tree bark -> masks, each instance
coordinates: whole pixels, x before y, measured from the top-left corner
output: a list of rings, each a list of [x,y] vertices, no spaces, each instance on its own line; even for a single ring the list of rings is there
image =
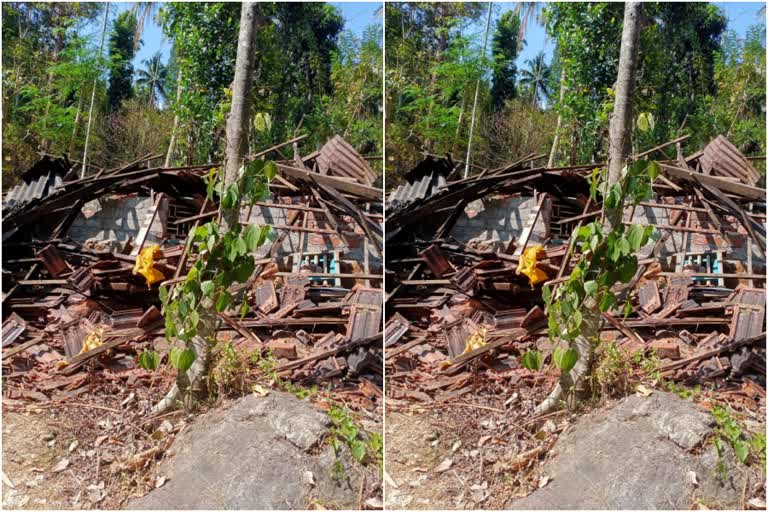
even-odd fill
[[[88,145],[89,146],[95,96],[99,75],[97,74],[94,80],[90,102],[86,135],[83,157],[83,164],[80,177],[84,178],[87,172]],[[108,19],[109,7],[109,2],[105,2],[105,6],[104,21],[101,34],[98,57],[98,66],[100,70],[100,61],[102,57],[104,40],[106,32]]]
[[[470,124],[470,130],[467,151],[464,174],[464,178],[468,178],[471,162],[471,152],[473,139],[476,114],[481,77],[478,77],[475,90],[473,105]],[[486,49],[490,25],[493,2],[488,2],[488,12],[487,21],[482,50],[481,59],[485,58]]]
[[[247,151],[248,127],[251,111],[251,90],[253,80],[257,18],[257,4],[253,2],[244,2],[242,6],[231,108],[226,127],[226,158],[224,167],[225,177],[225,186],[235,182]],[[223,226],[225,230],[239,222],[239,210],[235,208],[222,214]]]
[[[242,5],[231,109],[227,122],[226,135],[227,140],[224,183],[227,186],[237,180],[239,169],[247,152],[248,126],[250,117],[251,87],[253,78],[257,17],[257,3],[245,2]],[[165,397],[152,410],[152,414],[160,414],[177,403],[181,397],[188,408],[192,394],[199,394],[204,386],[209,364],[211,346],[215,339],[217,319],[213,307],[200,309],[199,335],[195,336],[189,346],[195,353],[194,363],[188,371],[177,376],[177,381]],[[222,216],[222,226],[225,231],[239,222],[239,205]]]
[[[164,165],[166,168],[170,167],[173,155],[175,149],[176,137],[179,123],[178,104],[180,101],[182,89],[182,72],[180,67],[177,74],[177,86],[176,95],[177,111],[174,116],[174,120],[171,137],[168,148]]]
[[[555,162],[559,143],[560,131],[562,127],[562,114],[558,114],[555,134],[551,150],[548,161],[548,167],[553,167]],[[561,109],[564,98],[565,88],[565,78],[566,76],[564,67],[561,68],[559,101],[559,106]]]
[[[632,103],[636,75],[641,6],[638,2],[625,3],[625,11],[614,110],[610,125],[610,149],[608,169],[608,181],[609,187],[619,182],[624,162],[628,154],[628,145],[632,116]],[[543,415],[557,405],[565,394],[569,406],[578,391],[582,391],[587,382],[586,378],[591,371],[594,348],[599,341],[600,324],[601,318],[598,307],[592,298],[584,304],[583,313],[582,333],[572,345],[578,353],[577,365],[569,372],[561,374],[560,381],[544,401],[537,406],[533,415]],[[622,207],[606,211],[606,226],[610,229],[622,222],[623,211]]]
[[[618,183],[629,149],[629,143],[632,124],[632,103],[635,87],[635,83],[639,49],[639,39],[641,8],[641,2],[626,2],[625,7],[618,73],[616,85],[614,109],[609,128],[608,187]],[[619,209],[606,210],[606,218],[610,229],[621,224],[623,212]]]

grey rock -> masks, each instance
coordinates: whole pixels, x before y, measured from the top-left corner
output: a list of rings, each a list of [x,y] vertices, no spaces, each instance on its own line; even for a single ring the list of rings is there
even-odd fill
[[[631,396],[619,401],[615,406],[586,415],[572,428],[566,431],[558,441],[551,459],[542,466],[541,473],[550,477],[550,483],[526,497],[508,503],[508,509],[689,509],[696,500],[723,508],[738,507],[742,489],[750,470],[736,462],[732,454],[726,452],[722,459],[726,469],[725,478],[717,469],[719,458],[714,447],[706,443],[714,422],[710,416],[695,405],[672,394],[657,392],[648,397]],[[696,475],[695,484],[690,472]]]
[[[324,441],[331,423],[327,415],[310,404],[286,393],[272,392],[267,397],[245,396],[226,409],[213,411],[198,418],[188,430],[183,431],[175,441],[169,459],[159,467],[159,474],[167,477],[167,483],[143,497],[129,502],[128,509],[305,509],[313,499],[331,508],[355,508],[362,474],[346,452],[337,459],[333,449]]]

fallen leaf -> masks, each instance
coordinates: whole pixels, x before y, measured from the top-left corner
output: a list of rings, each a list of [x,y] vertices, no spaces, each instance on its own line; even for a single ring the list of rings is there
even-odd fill
[[[69,459],[63,458],[65,459],[60,460],[51,470],[51,472],[56,473],[62,472],[63,471],[68,467],[70,463]]]
[[[255,396],[262,397],[269,395],[269,394],[271,390],[268,389],[258,384],[254,384],[252,388]]]
[[[364,504],[370,508],[373,509],[383,509],[383,502],[378,498],[373,497],[375,498],[370,498],[365,501]]]
[[[766,508],[766,500],[763,498],[756,497],[749,500],[748,500],[747,504],[751,507],[755,509],[760,509],[765,510]]]
[[[167,477],[163,475],[160,476],[159,475],[155,484],[155,488],[159,488],[163,486],[167,480]]]
[[[637,392],[639,396],[641,396],[646,397],[652,395],[654,391],[651,389],[647,387],[642,384],[639,384],[635,389]]]
[[[303,475],[304,479],[305,482],[311,486],[314,486],[315,484],[314,476],[313,472],[309,471],[304,471]]]
[[[694,485],[694,486],[698,486],[697,476],[696,472],[692,471],[688,471],[687,473],[688,481]]]
[[[79,443],[77,440],[75,440],[69,445],[68,450],[70,452],[72,452],[78,447]]]
[[[543,475],[539,480],[538,484],[538,488],[542,488],[548,484],[550,480],[550,476],[548,475]]]
[[[451,467],[453,463],[453,459],[444,459],[434,470],[434,472],[439,473],[445,472],[446,471]]]
[[[461,440],[459,440],[454,443],[451,449],[452,452],[456,452],[461,446],[462,444]]]

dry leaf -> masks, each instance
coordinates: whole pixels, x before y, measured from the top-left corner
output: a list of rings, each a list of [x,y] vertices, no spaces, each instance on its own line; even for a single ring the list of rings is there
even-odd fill
[[[268,389],[258,384],[254,384],[252,388],[255,396],[262,397],[269,395],[269,394],[271,390]]]
[[[167,477],[163,475],[158,477],[156,481],[155,488],[159,488],[162,487],[167,480]]]
[[[70,463],[69,459],[64,459],[60,460],[51,470],[51,472],[56,473],[62,472],[63,471],[68,467]]]
[[[434,472],[441,473],[446,471],[451,467],[453,463],[453,459],[444,459],[434,470]]]
[[[652,395],[654,391],[651,389],[641,384],[635,388],[639,396],[641,396],[646,397]]]
[[[539,480],[538,487],[541,488],[542,488],[548,484],[550,480],[550,476],[548,475],[543,475]]]

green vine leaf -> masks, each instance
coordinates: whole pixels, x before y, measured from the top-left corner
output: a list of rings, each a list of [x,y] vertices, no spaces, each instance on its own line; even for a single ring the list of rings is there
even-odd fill
[[[578,353],[573,347],[565,349],[561,347],[556,347],[553,353],[553,359],[557,367],[563,372],[569,372],[575,365],[578,360]]]
[[[539,351],[535,350],[529,350],[521,357],[521,363],[523,366],[525,368],[532,371],[538,371],[542,367],[543,363],[543,356]]]

